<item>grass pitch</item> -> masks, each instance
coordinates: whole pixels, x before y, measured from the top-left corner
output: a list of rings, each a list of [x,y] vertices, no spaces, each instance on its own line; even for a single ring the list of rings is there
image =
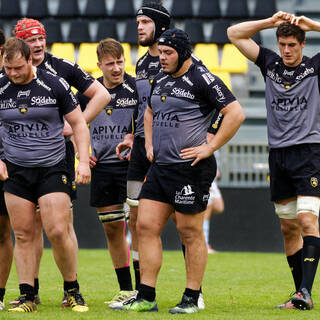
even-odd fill
[[[275,309],[274,305],[284,302],[288,298],[288,294],[293,291],[293,283],[284,254],[244,253],[219,253],[209,256],[203,287],[206,309],[197,314],[189,315],[168,315],[168,309],[180,301],[185,285],[184,261],[181,252],[164,252],[163,264],[158,281],[157,292],[157,298],[159,313],[136,313],[110,310],[104,302],[111,299],[119,289],[109,255],[108,250],[80,250],[79,257],[79,281],[81,290],[91,310],[87,313],[72,312],[69,308],[64,309],[59,306],[63,295],[62,286],[63,282],[53,259],[51,250],[47,249],[44,253],[40,271],[40,292],[41,304],[38,308],[38,312],[30,314],[13,314],[6,311],[0,312],[0,319],[88,319],[110,319],[114,320],[143,319],[231,319],[320,319],[320,292],[319,277],[316,278],[313,291],[313,300],[316,308],[312,311],[282,310]],[[6,305],[19,294],[15,269],[14,265],[7,286],[5,301]]]

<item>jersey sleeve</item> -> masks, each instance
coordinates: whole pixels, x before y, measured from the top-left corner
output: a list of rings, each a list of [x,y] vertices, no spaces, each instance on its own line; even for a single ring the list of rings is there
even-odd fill
[[[271,50],[268,49],[260,46],[259,54],[255,63],[260,69],[262,74],[264,77],[265,79],[266,74],[267,66],[272,62],[278,59],[279,57],[276,53]]]
[[[201,72],[197,78],[197,82],[199,90],[201,90],[200,94],[207,102],[210,105],[214,108],[220,111],[221,110],[236,99],[229,89],[227,87],[219,77],[213,74],[206,70],[206,72]]]
[[[209,133],[216,134],[218,131],[220,127],[224,116],[217,110],[216,110],[213,116],[209,127],[208,130]]]
[[[56,77],[57,80],[55,86],[56,96],[59,103],[59,109],[61,114],[64,115],[69,113],[76,109],[78,105],[78,102],[76,98],[72,92],[70,86],[66,81],[64,78]]]

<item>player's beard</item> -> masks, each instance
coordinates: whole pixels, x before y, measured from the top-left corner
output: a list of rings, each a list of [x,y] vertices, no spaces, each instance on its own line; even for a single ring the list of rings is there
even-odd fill
[[[153,38],[153,36],[151,36],[141,41],[138,38],[139,45],[144,46],[142,47],[147,47],[152,46],[155,42]]]

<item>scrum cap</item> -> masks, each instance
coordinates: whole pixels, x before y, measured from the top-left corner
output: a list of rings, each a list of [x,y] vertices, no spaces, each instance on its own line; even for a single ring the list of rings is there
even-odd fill
[[[161,36],[159,40],[158,45],[163,45],[171,47],[178,52],[178,65],[176,70],[174,71],[176,72],[180,69],[184,61],[191,57],[192,50],[191,47],[190,39],[188,35],[185,31],[179,29],[173,28],[175,29],[169,29],[164,32]]]
[[[169,28],[170,24],[170,15],[169,13],[161,4],[153,2],[149,2],[151,3],[146,3],[142,5],[140,9],[137,11],[136,16],[146,16],[151,19],[154,23],[155,29],[153,38],[154,42],[156,42],[163,32]]]
[[[15,26],[14,33],[16,37],[24,40],[30,37],[38,35],[42,35],[46,38],[46,34],[45,29],[42,23],[37,20],[28,18],[23,18],[17,22],[17,25]]]

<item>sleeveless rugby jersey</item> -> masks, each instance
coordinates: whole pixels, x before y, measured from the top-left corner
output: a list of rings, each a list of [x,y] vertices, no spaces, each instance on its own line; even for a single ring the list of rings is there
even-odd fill
[[[319,76],[320,54],[317,54],[311,58],[303,57],[302,62],[296,67],[288,67],[284,65],[281,57],[274,52],[266,48],[260,47],[260,51],[256,63],[265,79],[266,85],[266,98],[267,120],[269,146],[272,148],[278,148],[292,146],[297,144],[310,143],[320,143],[320,106],[319,83]]]
[[[161,72],[154,79],[150,104],[153,114],[152,137],[155,161],[160,164],[165,164],[187,162],[191,159],[182,159],[179,154],[185,148],[198,146],[203,143],[206,139],[207,130],[210,124],[214,111],[219,111],[236,99],[221,80],[210,73],[204,66],[192,64],[187,73],[178,78],[174,78]]]
[[[123,161],[118,158],[115,152],[116,147],[123,139],[128,132],[128,125],[131,119],[133,111],[137,104],[138,100],[135,83],[135,79],[129,75],[125,73],[124,78],[124,82],[116,87],[108,90],[111,97],[111,101],[90,124],[90,133],[92,153],[97,158],[99,163],[123,163]],[[77,94],[80,103],[81,109],[84,110],[89,100],[85,95]],[[97,80],[103,84],[103,76]]]
[[[37,68],[35,77],[28,84],[22,85],[17,85],[10,81],[6,75],[0,79],[0,120],[2,123],[3,145],[5,157],[7,160],[17,165],[27,167],[48,167],[56,164],[65,158],[65,142],[62,132],[64,126],[63,119],[64,115],[74,110],[77,106],[77,101],[71,91],[68,83],[62,78],[56,76],[49,72]]]

